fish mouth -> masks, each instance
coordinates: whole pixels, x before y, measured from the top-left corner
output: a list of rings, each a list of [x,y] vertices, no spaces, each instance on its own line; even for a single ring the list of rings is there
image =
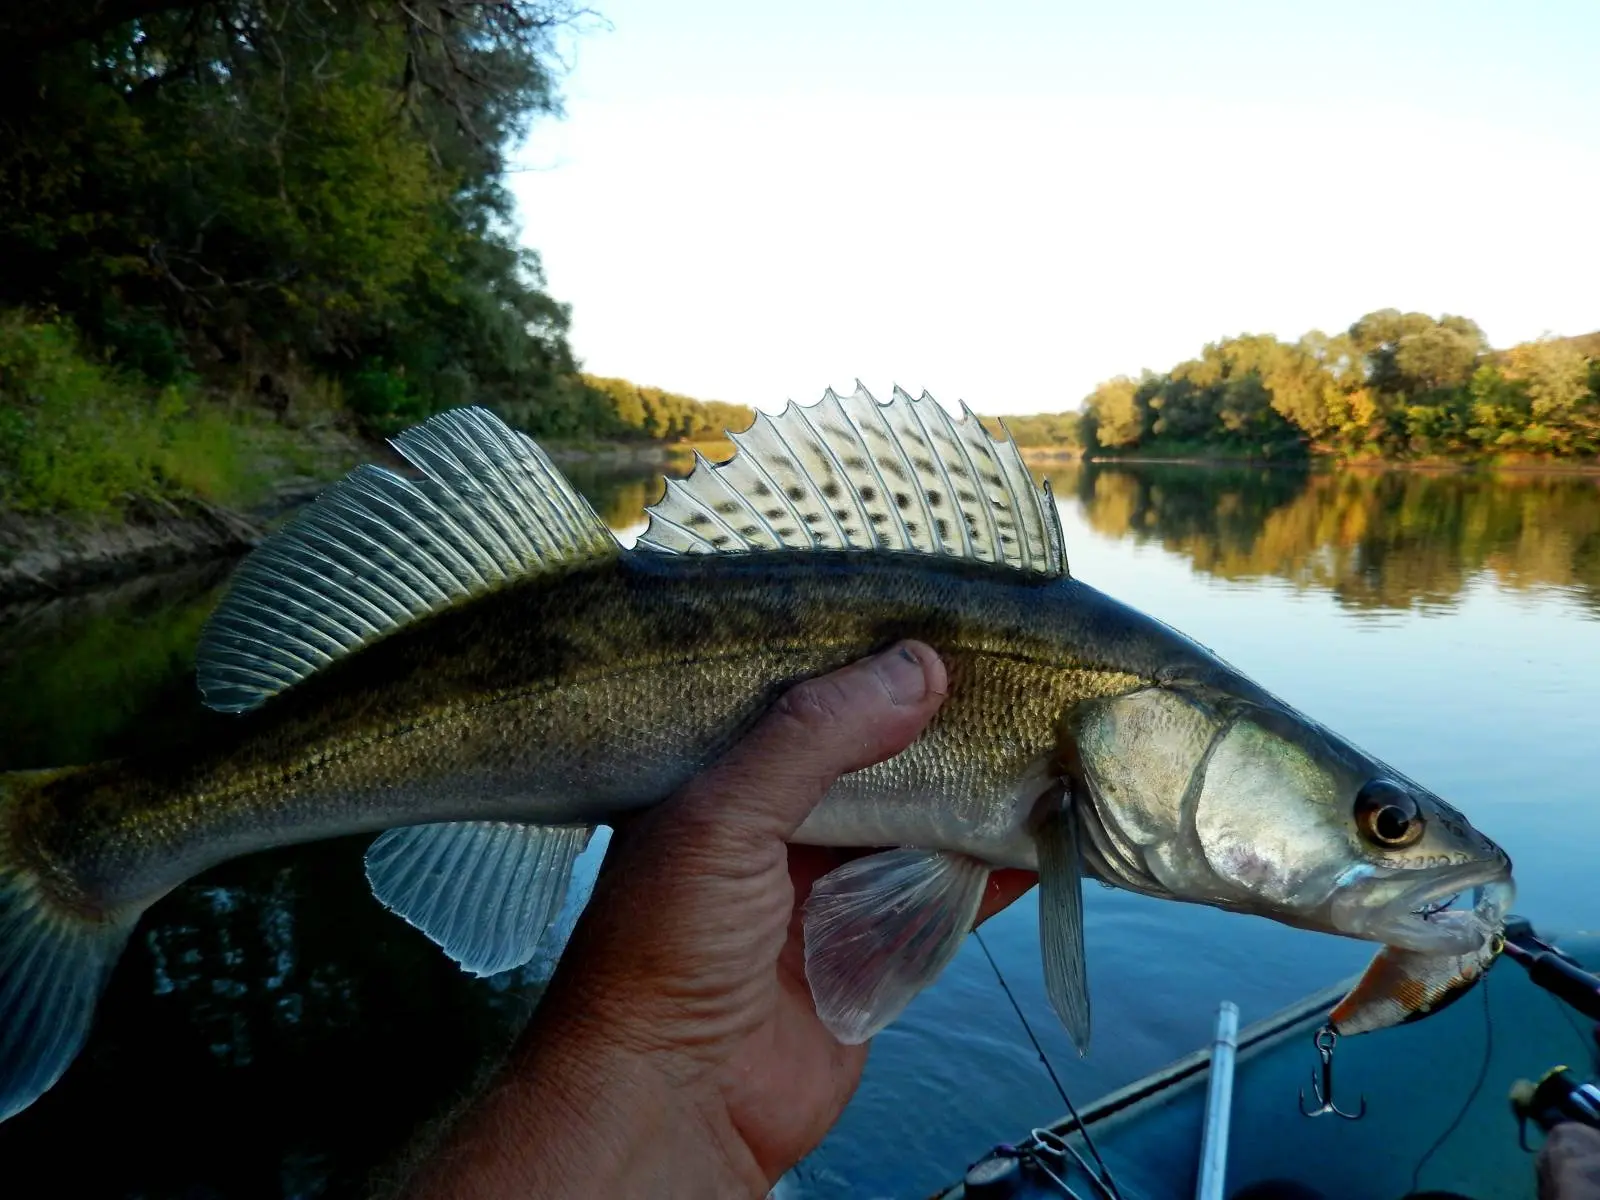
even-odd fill
[[[1506,864],[1495,860],[1427,871],[1419,880],[1413,871],[1382,872],[1379,868],[1366,868],[1363,879],[1350,879],[1350,890],[1334,900],[1332,916],[1340,929],[1348,935],[1426,954],[1467,954],[1477,952],[1501,932],[1516,891]]]

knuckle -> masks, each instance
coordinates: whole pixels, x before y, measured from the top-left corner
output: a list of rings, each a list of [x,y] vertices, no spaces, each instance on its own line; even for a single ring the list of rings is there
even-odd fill
[[[808,680],[792,688],[779,699],[774,710],[776,716],[786,723],[795,725],[805,732],[813,733],[838,724],[844,714],[846,697],[837,681],[825,677]]]

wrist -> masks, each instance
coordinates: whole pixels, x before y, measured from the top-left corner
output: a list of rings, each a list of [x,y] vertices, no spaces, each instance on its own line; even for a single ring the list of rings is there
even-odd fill
[[[527,1107],[538,1134],[547,1139],[539,1190],[529,1193],[543,1196],[760,1197],[768,1188],[747,1148],[732,1127],[718,1088],[703,1072],[686,1072],[678,1061],[664,1062],[661,1054],[636,1049],[597,1022],[558,1021],[540,1025],[517,1054],[511,1074],[528,1088]]]
[[[501,1075],[450,1138],[451,1145],[423,1187],[412,1191],[413,1200],[488,1200],[535,1195],[556,1200],[571,1197],[762,1197],[769,1185],[732,1125],[717,1089],[706,1077],[688,1077],[651,1053],[634,1050],[594,1022],[541,1014]]]

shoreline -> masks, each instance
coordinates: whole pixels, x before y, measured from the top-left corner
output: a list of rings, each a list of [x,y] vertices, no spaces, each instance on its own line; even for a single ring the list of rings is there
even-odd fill
[[[0,513],[0,607],[61,596],[181,566],[238,556],[257,544],[273,514],[269,508],[249,514],[195,500],[178,501],[142,499],[112,518],[74,518],[50,514],[28,515]]]
[[[1399,472],[1445,474],[1470,474],[1600,476],[1600,461],[1532,461],[1501,463],[1492,461],[1345,459],[1322,455],[1299,459],[1278,459],[1222,456],[1201,456],[1121,455],[1115,456],[1077,456],[1078,462],[1098,466],[1119,465],[1179,465],[1209,467],[1247,467],[1319,471]],[[1031,457],[1024,451],[1025,460]]]
[[[197,500],[138,499],[120,513],[97,516],[0,513],[0,607],[70,595],[175,568],[237,558],[256,546],[274,524],[321,492],[337,475],[321,480],[297,479],[280,487],[268,500],[244,510]],[[1363,473],[1400,472],[1430,474],[1600,477],[1600,461],[1487,463],[1440,460],[1399,461],[1366,459],[1342,460],[1323,455],[1294,460],[1194,455],[1085,456],[1075,448],[1021,447],[1023,459],[1034,464],[1157,465]],[[684,465],[696,451],[717,462],[727,457],[733,446],[721,440],[695,443],[581,441],[548,443],[543,447],[555,465],[619,472]],[[365,458],[397,465],[385,444],[374,443]]]
[[[139,498],[115,513],[87,515],[0,513],[0,608],[67,596],[181,567],[238,558],[256,546],[278,520],[310,501],[345,472],[341,471],[322,480],[301,478],[280,486],[263,502],[247,507],[231,507],[194,499]],[[661,470],[699,450],[711,457],[726,457],[717,450],[728,443],[557,442],[542,444],[551,461],[562,467],[583,467],[600,471]],[[360,458],[399,467],[391,448],[380,441],[365,444]]]

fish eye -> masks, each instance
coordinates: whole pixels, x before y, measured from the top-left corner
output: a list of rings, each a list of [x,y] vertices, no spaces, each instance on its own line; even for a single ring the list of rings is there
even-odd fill
[[[1421,837],[1425,826],[1425,820],[1414,797],[1397,783],[1378,777],[1364,785],[1355,799],[1355,817],[1362,834],[1373,843],[1386,848],[1397,848],[1411,845]]]

